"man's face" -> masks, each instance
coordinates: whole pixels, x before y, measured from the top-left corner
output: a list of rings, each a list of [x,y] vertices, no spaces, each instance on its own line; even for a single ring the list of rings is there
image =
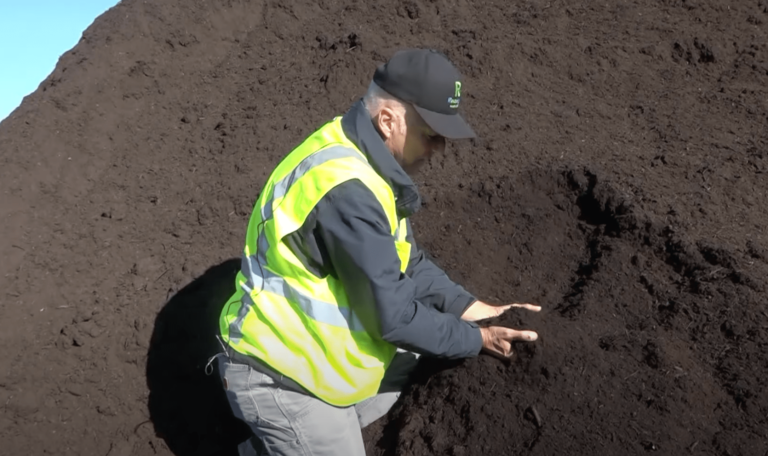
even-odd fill
[[[405,129],[401,142],[397,141],[401,146],[400,154],[395,150],[395,156],[403,168],[408,174],[412,174],[418,171],[422,164],[428,160],[431,156],[437,153],[439,154],[444,152],[446,144],[445,138],[434,132],[423,120],[413,107],[408,106],[405,113]]]

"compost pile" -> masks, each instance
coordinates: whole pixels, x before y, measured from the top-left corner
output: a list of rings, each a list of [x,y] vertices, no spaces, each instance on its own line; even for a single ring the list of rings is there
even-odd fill
[[[451,276],[481,298],[495,303],[532,302],[544,306],[539,314],[511,312],[496,323],[539,331],[537,343],[520,345],[514,363],[483,356],[459,362],[425,361],[395,409],[363,432],[370,455],[603,454],[676,454],[761,455],[768,453],[768,312],[765,305],[768,259],[766,174],[768,170],[768,13],[767,0],[729,1],[708,0],[592,2],[552,0],[521,1],[411,0],[368,2],[357,0],[283,1],[125,0],[98,18],[35,91],[0,126],[0,408],[2,454],[177,455],[232,454],[244,430],[230,415],[215,375],[205,376],[207,359],[219,350],[214,335],[219,309],[232,287],[250,211],[271,168],[312,130],[344,111],[364,92],[376,66],[404,46],[432,47],[444,51],[465,74],[463,112],[480,138],[453,143],[415,177],[425,202],[414,220],[418,240]]]

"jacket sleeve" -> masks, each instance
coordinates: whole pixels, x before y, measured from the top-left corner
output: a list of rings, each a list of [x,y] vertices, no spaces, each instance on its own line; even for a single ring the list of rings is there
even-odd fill
[[[460,317],[470,305],[478,299],[461,286],[450,279],[446,273],[430,259],[424,251],[420,249],[415,241],[410,221],[407,221],[407,239],[412,247],[407,273],[416,284],[416,299],[428,306],[433,307],[442,312],[449,313]]]
[[[424,355],[447,358],[464,358],[478,355],[483,344],[478,326],[424,304],[418,300],[416,283],[407,275],[400,272],[400,263],[385,213],[371,191],[359,181],[354,180],[335,187],[317,205],[316,235],[322,242],[333,267],[333,272],[341,281],[350,300],[350,305],[363,323],[368,331],[400,348]]]

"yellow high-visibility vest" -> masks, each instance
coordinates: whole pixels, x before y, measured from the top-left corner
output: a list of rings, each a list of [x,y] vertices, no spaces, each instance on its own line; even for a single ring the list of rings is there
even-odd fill
[[[339,116],[311,135],[282,161],[272,173],[257,201],[248,225],[241,269],[236,278],[236,291],[223,308],[219,322],[222,338],[237,352],[256,358],[281,374],[292,379],[317,397],[333,405],[346,406],[359,402],[376,394],[385,371],[394,357],[396,347],[374,335],[376,324],[371,303],[350,304],[342,283],[330,275],[321,279],[308,270],[283,241],[284,237],[300,228],[314,207],[329,190],[346,181],[357,179],[371,190],[381,205],[389,220],[393,243],[401,262],[400,271],[405,274],[412,246],[406,241],[406,219],[398,219],[394,192],[369,164],[365,155],[343,132]]]

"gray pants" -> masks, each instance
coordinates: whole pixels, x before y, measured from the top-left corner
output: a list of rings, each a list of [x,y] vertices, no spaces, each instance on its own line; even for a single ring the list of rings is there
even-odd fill
[[[418,361],[418,355],[399,350],[386,373],[378,394],[350,407],[335,407],[309,395],[283,388],[280,382],[243,364],[232,363],[224,353],[218,356],[219,370],[229,403],[235,416],[246,423],[253,432],[252,438],[240,444],[238,448],[240,456],[252,456],[261,454],[286,456],[290,455],[323,456],[327,455],[364,456],[365,452],[361,429],[386,414],[398,399],[401,390]]]

